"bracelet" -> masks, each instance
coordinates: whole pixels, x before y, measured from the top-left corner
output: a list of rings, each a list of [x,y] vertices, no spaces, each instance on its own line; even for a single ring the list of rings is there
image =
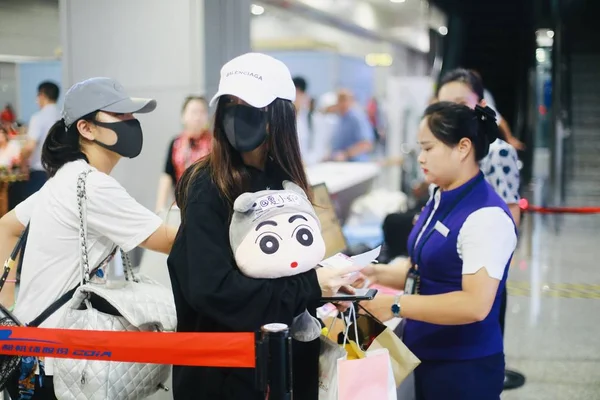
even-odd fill
[[[5,280],[5,283],[17,283],[17,280],[15,279],[9,279]]]

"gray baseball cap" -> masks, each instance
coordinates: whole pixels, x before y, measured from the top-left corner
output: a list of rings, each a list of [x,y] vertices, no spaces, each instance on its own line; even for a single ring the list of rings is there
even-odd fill
[[[86,115],[99,110],[108,112],[119,113],[150,113],[156,108],[157,102],[153,99],[133,98],[127,95],[122,85],[113,79],[101,77],[96,77],[75,84],[68,90],[64,98],[62,116],[66,126],[69,126],[80,118]]]

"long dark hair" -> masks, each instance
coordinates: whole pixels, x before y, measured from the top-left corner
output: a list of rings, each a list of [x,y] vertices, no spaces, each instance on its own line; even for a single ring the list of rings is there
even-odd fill
[[[81,159],[89,162],[86,155],[82,151],[80,142],[81,138],[77,126],[78,121],[83,120],[93,122],[98,111],[96,111],[81,118],[74,122],[67,128],[64,119],[59,120],[51,127],[42,147],[42,165],[50,177],[54,176],[59,169],[66,163]]]
[[[176,202],[181,211],[183,223],[186,208],[188,203],[188,193],[191,186],[199,175],[206,171],[218,189],[222,197],[231,205],[239,195],[250,190],[250,174],[242,159],[241,154],[231,146],[227,139],[222,127],[223,115],[228,99],[224,96],[219,99],[215,114],[212,152],[188,168],[179,181],[176,188]],[[267,107],[267,117],[269,133],[266,143],[266,151],[268,156],[287,178],[302,188],[312,200],[312,193],[304,169],[300,152],[296,126],[296,115],[295,108],[292,102],[284,99],[277,99]]]
[[[475,157],[476,161],[480,161],[488,154],[490,144],[498,138],[500,133],[495,118],[495,113],[491,108],[478,106],[473,110],[464,105],[450,102],[439,102],[428,106],[424,114],[424,118],[427,118],[427,124],[433,135],[439,140],[448,146],[453,147],[457,145],[462,138],[468,138],[472,143],[475,153]]]

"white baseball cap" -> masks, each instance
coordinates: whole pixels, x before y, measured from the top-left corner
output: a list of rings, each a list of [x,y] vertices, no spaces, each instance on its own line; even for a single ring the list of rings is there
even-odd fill
[[[260,108],[266,107],[278,98],[294,101],[296,96],[296,90],[288,67],[282,62],[270,56],[260,53],[247,53],[233,59],[225,64],[221,69],[219,87],[217,92],[210,102],[211,107],[215,105],[220,97],[224,95],[232,95],[241,99],[253,107]]]

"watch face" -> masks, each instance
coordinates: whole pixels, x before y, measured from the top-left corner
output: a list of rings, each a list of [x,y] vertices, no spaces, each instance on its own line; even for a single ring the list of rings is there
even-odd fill
[[[391,308],[393,315],[397,317],[399,316],[400,308],[398,304],[393,304]]]

